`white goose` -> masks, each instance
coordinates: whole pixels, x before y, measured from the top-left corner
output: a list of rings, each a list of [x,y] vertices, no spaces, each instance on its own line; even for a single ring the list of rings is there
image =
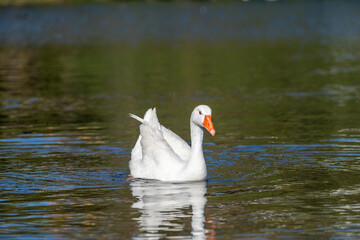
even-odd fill
[[[209,106],[203,105],[199,105],[193,111],[190,118],[191,138],[191,147],[179,136],[160,124],[157,117],[155,108],[147,110],[143,119],[130,113],[131,117],[141,122],[140,129],[140,134],[134,147],[132,150],[131,157],[129,164],[131,174],[133,178],[156,179],[166,181],[192,181],[203,180],[206,178],[207,172],[202,146],[203,138],[203,130],[206,129],[214,136],[215,132],[212,121],[212,112]]]

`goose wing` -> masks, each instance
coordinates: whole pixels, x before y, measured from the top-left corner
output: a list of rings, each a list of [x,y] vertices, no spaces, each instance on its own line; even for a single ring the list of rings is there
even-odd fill
[[[173,150],[180,158],[180,159],[184,161],[188,161],[190,159],[190,155],[191,149],[189,145],[179,136],[173,132],[169,129],[161,125],[161,129],[163,137]]]
[[[132,158],[129,166],[136,166],[137,171],[142,171],[141,175],[150,178],[156,175],[170,174],[173,169],[181,169],[184,163],[177,153],[175,152],[166,139],[163,134],[162,127],[159,122],[156,113],[156,108],[147,111],[143,119],[132,114],[130,116],[143,123],[140,126],[140,135],[132,151]],[[170,130],[165,130],[167,138],[174,138],[169,133]]]

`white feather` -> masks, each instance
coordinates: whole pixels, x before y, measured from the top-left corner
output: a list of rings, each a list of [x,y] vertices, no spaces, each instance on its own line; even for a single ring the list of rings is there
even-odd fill
[[[142,123],[146,122],[144,120],[144,119],[141,118],[131,113],[129,113],[129,115],[130,117],[135,119]]]

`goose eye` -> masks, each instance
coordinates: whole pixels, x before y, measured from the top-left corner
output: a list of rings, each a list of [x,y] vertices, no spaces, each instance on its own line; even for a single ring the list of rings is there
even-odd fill
[[[202,113],[203,112],[199,111],[199,114],[202,115]]]

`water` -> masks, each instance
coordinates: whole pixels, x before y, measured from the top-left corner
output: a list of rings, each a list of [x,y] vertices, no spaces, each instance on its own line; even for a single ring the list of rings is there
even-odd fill
[[[359,16],[360,4],[356,1],[324,1],[256,2],[198,3],[110,3],[6,7],[0,8],[0,168],[0,237],[6,239],[174,239],[358,239],[360,235],[359,199],[360,189],[360,138],[359,101],[360,91]],[[198,103],[212,106],[216,137],[205,134],[204,147],[209,176],[207,181],[188,183],[168,183],[146,180],[128,180],[130,152],[138,136],[138,123],[127,116],[129,112],[141,115],[150,107],[156,106],[160,121],[189,142],[189,114]]]

